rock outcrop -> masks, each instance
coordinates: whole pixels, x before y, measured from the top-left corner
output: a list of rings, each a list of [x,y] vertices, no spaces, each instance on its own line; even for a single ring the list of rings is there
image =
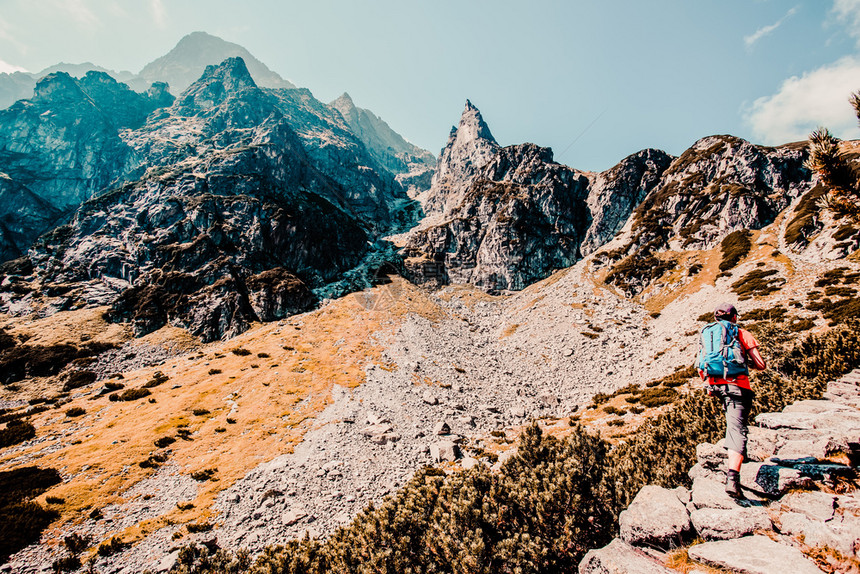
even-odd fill
[[[775,148],[760,147],[734,136],[710,136],[700,140],[671,163],[625,225],[617,241],[619,246],[606,253],[605,257],[613,266],[606,280],[633,296],[642,291],[659,274],[653,271],[671,267],[672,263],[657,259],[656,254],[664,250],[710,249],[732,231],[743,229],[760,229],[773,222],[778,214],[795,199],[811,188],[812,173],[803,165],[807,154],[804,144],[790,144]]]
[[[353,133],[363,142],[372,157],[382,166],[396,176],[397,180],[409,191],[410,195],[415,195],[429,188],[437,159],[430,153],[410,143],[389,127],[386,122],[369,110],[357,107],[349,94],[345,93],[328,105],[340,113]]]
[[[484,126],[476,109],[468,105],[459,129],[467,131],[467,136],[453,135],[439,165],[458,156],[460,168],[437,172],[438,181],[452,183],[471,176],[469,187],[444,196],[445,222],[424,227],[412,234],[405,248],[407,274],[417,282],[454,283],[471,283],[488,290],[519,290],[559,269],[570,266],[580,258],[579,247],[588,224],[588,214],[585,203],[588,179],[581,173],[553,161],[552,150],[531,144],[499,148],[480,169],[474,166],[490,148],[489,141],[480,137]]]
[[[423,204],[425,213],[432,215],[439,214],[446,216],[456,211],[463,205],[467,191],[484,166],[489,163],[501,148],[492,135],[480,112],[468,99],[458,125],[452,128],[447,142],[440,154],[430,189]]]
[[[693,479],[692,489],[669,490],[650,485],[643,488],[628,509],[621,513],[621,536],[605,548],[590,551],[578,568],[580,573],[621,571],[614,563],[626,556],[642,569],[650,562],[655,572],[660,571],[662,553],[654,548],[671,549],[671,541],[691,541],[693,533],[706,542],[688,547],[689,558],[705,565],[750,574],[797,572],[820,573],[819,565],[830,571],[843,571],[860,558],[860,491],[856,490],[857,464],[860,452],[860,370],[829,384],[824,400],[800,401],[787,407],[780,413],[758,414],[757,423],[772,430],[770,452],[758,450],[764,460],[744,462],[740,479],[747,499],[738,501],[731,498],[724,491],[726,450],[719,445],[702,445],[697,449],[698,461],[689,474]],[[803,454],[799,440],[805,446],[829,444],[833,447],[824,451],[814,448]],[[786,449],[796,454],[790,459],[773,454]],[[647,547],[648,553],[634,554],[636,547]]]
[[[137,334],[147,333],[171,321],[208,340],[239,333],[252,321],[277,319],[306,309],[318,299],[312,291],[342,279],[344,273],[358,265],[373,246],[376,230],[393,225],[397,211],[410,200],[389,174],[377,166],[333,112],[301,90],[268,91],[257,87],[241,59],[235,58],[211,67],[170,106],[150,115],[143,127],[123,131],[117,145],[123,146],[126,168],[119,173],[142,173],[141,177],[85,202],[66,225],[42,237],[28,255],[32,268],[30,299],[39,297],[39,284],[72,284],[65,296],[93,304],[112,304],[111,317],[132,323]],[[82,92],[71,78],[64,76],[62,88],[80,101]],[[326,138],[329,145],[312,147],[307,142]],[[79,105],[94,107],[90,98]]]

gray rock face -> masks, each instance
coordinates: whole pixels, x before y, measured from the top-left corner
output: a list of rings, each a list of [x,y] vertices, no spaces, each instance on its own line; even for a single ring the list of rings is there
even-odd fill
[[[447,143],[440,154],[428,197],[424,207],[426,213],[447,215],[457,210],[464,202],[466,192],[473,179],[501,148],[492,135],[479,110],[468,99],[458,126],[452,128]]]
[[[0,113],[0,164],[11,179],[57,209],[62,210],[73,208],[99,191],[117,184],[136,168],[129,149],[119,136],[120,128],[139,127],[145,117],[158,106],[171,102],[160,93],[153,92],[152,97],[135,93],[103,73],[92,72],[79,82],[61,71],[47,76],[38,82],[32,99],[20,101]]]
[[[667,574],[674,572],[643,552],[618,539],[614,539],[610,544],[602,548],[590,550],[579,564],[578,570],[579,574]]]
[[[710,565],[745,574],[784,574],[788,572],[799,574],[820,574],[820,570],[797,549],[777,543],[764,536],[755,535],[732,540],[709,542],[692,546],[688,552],[690,557]]]
[[[411,144],[389,127],[387,123],[370,111],[356,106],[349,94],[345,93],[328,105],[340,113],[352,131],[364,144],[373,158],[388,171],[396,175],[399,182],[414,195],[429,188],[436,163],[435,157],[428,151]]]
[[[681,502],[674,491],[653,485],[643,487],[626,510],[619,515],[620,538],[630,544],[661,546],[678,545],[691,527],[690,518],[686,508]]]
[[[860,549],[860,518],[850,515],[840,516],[837,520],[823,521],[814,519],[804,513],[794,512],[787,512],[780,515],[779,519],[781,530],[784,533],[802,537],[804,544],[811,547],[828,548],[834,549],[846,557],[857,556]]]
[[[725,492],[725,483],[702,477],[698,477],[694,479],[691,491],[691,499],[694,506],[698,509],[706,508],[713,509],[734,509],[738,507],[738,503]]]
[[[144,126],[121,133],[126,162],[149,166],[140,179],[85,203],[67,225],[43,237],[29,254],[37,277],[45,281],[70,283],[98,280],[114,290],[112,315],[116,320],[131,321],[137,334],[144,334],[170,321],[210,340],[243,331],[251,321],[276,319],[308,309],[317,299],[311,291],[340,280],[369,253],[373,225],[383,228],[393,223],[394,213],[408,198],[385,170],[352,169],[356,164],[375,165],[359,143],[324,104],[309,101],[301,90],[273,93],[257,87],[241,59],[233,59],[211,68],[171,106],[149,116]],[[67,98],[80,98],[82,93],[70,78],[58,76],[61,86],[52,88]],[[324,154],[315,146],[316,158],[306,151],[311,142],[327,134],[331,141]],[[290,125],[303,116],[316,118],[303,122],[304,141]],[[328,115],[312,116],[316,108]],[[85,97],[80,106],[93,106]]]
[[[580,258],[579,246],[588,223],[586,206],[587,179],[579,172],[553,162],[551,150],[530,144],[500,148],[481,168],[475,169],[473,163],[468,164],[473,180],[464,192],[445,196],[447,221],[418,230],[409,238],[405,251],[408,276],[417,282],[454,283],[471,283],[488,290],[508,289],[519,290],[561,268],[568,267]],[[479,125],[461,122],[461,130],[468,128],[480,134]],[[478,159],[489,147],[471,149]],[[448,170],[451,182],[460,177]],[[454,153],[446,151],[440,163]]]
[[[698,534],[706,540],[724,540],[738,538],[756,531],[771,529],[771,522],[764,508],[759,507],[743,508],[736,507],[731,509],[705,508],[695,510],[690,515],[693,526]]]
[[[661,181],[661,177],[674,158],[661,150],[647,149],[627,157],[612,168],[598,174],[590,187],[587,202],[593,224],[588,229],[581,247],[582,254],[587,255],[612,239],[623,227],[634,210]]]
[[[742,229],[759,229],[773,222],[778,213],[811,187],[811,172],[804,167],[806,153],[804,146],[791,144],[777,148],[763,148],[732,136],[712,136],[701,139],[679,157],[663,172],[659,182],[636,208],[620,239],[623,245],[605,256],[615,266],[607,279],[631,296],[639,293],[655,278],[656,252],[667,249],[710,249],[731,231]]]
[[[833,518],[836,504],[836,496],[822,492],[793,492],[783,498],[781,502],[788,511],[804,514],[810,518],[822,521],[826,521]]]

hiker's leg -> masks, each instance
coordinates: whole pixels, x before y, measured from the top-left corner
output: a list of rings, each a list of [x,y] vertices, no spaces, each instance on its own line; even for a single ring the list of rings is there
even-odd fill
[[[728,470],[739,471],[743,462],[744,458],[743,454],[732,450],[728,450]]]

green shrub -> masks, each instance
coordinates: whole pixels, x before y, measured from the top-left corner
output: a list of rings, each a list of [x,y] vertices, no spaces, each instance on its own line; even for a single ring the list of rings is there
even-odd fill
[[[110,541],[100,544],[98,550],[98,556],[107,557],[122,551],[127,546],[119,537],[113,536]]]
[[[193,479],[200,482],[206,482],[204,481],[214,480],[214,476],[217,471],[217,468],[210,468],[208,469],[192,472],[191,477]]]
[[[232,353],[238,356],[247,356],[251,354],[251,352],[246,349],[239,347],[238,348],[230,349]]]
[[[131,401],[139,399],[151,395],[151,393],[148,389],[142,388],[135,389],[130,389],[126,390],[118,396],[118,400],[125,401]]]
[[[142,387],[145,388],[152,388],[160,385],[169,380],[168,376],[159,371],[157,371],[150,380],[145,383]]]
[[[814,188],[805,194],[798,204],[793,219],[787,224],[784,236],[785,240],[789,245],[797,243],[806,244],[810,236],[817,228],[817,216],[819,212],[818,203],[827,193],[827,189],[823,186],[819,185]]]
[[[188,523],[186,526],[189,533],[194,533],[205,532],[210,531],[213,527],[211,523],[207,522],[201,522],[197,523]]]
[[[35,428],[32,424],[25,422],[21,422],[11,426],[8,423],[6,429],[0,429],[0,448],[5,448],[25,441],[35,437]]]
[[[53,571],[58,573],[61,572],[72,572],[79,569],[82,565],[79,557],[75,555],[68,555],[61,558],[56,559],[52,564]]]
[[[786,280],[780,277],[773,277],[779,272],[774,269],[765,270],[763,269],[756,269],[749,272],[740,279],[732,284],[732,289],[738,294],[740,299],[744,300],[754,297],[761,297],[766,296],[780,289],[785,284]]]
[[[75,555],[79,554],[88,548],[91,541],[88,536],[83,536],[77,533],[73,533],[73,534],[65,536],[63,540],[63,544],[71,554]]]
[[[47,496],[46,499],[46,503],[54,505],[58,505],[63,504],[65,503],[65,499],[61,498],[62,497],[51,496]]]
[[[169,436],[165,436],[160,438],[159,438],[154,441],[155,446],[159,448],[164,448],[176,442],[176,438]]]
[[[751,238],[751,232],[747,230],[738,230],[729,234],[722,240],[721,244],[722,260],[719,266],[720,271],[727,271],[735,267],[742,259],[748,255],[752,247]]]
[[[67,417],[76,417],[84,415],[87,411],[81,407],[73,407],[68,409],[67,409],[65,413]]]
[[[222,371],[219,369],[211,368],[213,369],[209,369],[208,374],[211,375],[216,375],[221,373]]]
[[[192,413],[196,416],[204,416],[211,413],[210,412],[210,411],[204,408],[193,408]]]
[[[68,374],[63,387],[63,391],[68,391],[88,385],[96,381],[97,375],[93,372],[84,370],[82,371],[74,371]]]
[[[0,472],[0,563],[5,563],[11,555],[31,544],[38,542],[42,531],[54,520],[60,516],[55,510],[48,510],[31,500],[62,481],[60,474],[54,469],[45,469],[34,467],[21,467],[13,470]]]

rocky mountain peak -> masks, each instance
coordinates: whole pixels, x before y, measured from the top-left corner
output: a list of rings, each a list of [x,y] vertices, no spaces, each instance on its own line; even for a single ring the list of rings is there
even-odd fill
[[[199,81],[204,82],[215,80],[220,81],[227,90],[236,91],[249,87],[257,87],[244,61],[241,57],[231,57],[226,59],[218,65],[208,65],[205,69]]]
[[[491,133],[489,127],[483,118],[479,110],[467,98],[465,107],[458,126],[456,130],[452,130],[452,134],[456,134],[456,140],[461,145],[479,139],[483,139],[498,145]]]
[[[327,106],[339,113],[350,129],[362,142],[375,160],[382,166],[396,176],[398,182],[406,189],[417,193],[429,188],[431,176],[437,162],[431,153],[407,141],[390,127],[386,122],[369,110],[357,107],[349,94],[345,92]]]
[[[458,126],[452,128],[446,145],[441,152],[437,167],[425,205],[425,210],[429,213],[448,213],[461,203],[463,192],[479,169],[488,163],[500,148],[477,107],[467,100]]]
[[[37,102],[44,102],[51,101],[57,103],[64,103],[86,99],[86,96],[77,83],[68,73],[62,72],[56,72],[48,75],[39,80],[36,85],[32,101]]]
[[[140,76],[149,82],[158,81],[167,81],[173,94],[181,93],[201,76],[209,65],[216,65],[228,58],[237,57],[241,58],[254,78],[257,85],[272,88],[296,88],[293,84],[285,80],[258,60],[247,50],[241,46],[203,32],[194,32],[182,38],[170,52],[147,65],[140,71]]]
[[[201,77],[184,91],[177,101],[177,106],[182,109],[194,111],[198,109],[206,110],[218,106],[231,95],[246,89],[257,87],[247,68],[243,59],[238,57],[230,57],[218,65],[210,65],[206,67]]]

